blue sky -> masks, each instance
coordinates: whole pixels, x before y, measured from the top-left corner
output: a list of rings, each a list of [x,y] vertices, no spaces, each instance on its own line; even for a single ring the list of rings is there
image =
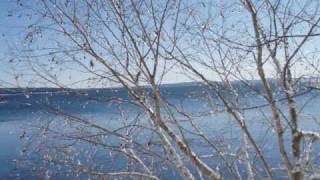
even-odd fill
[[[23,29],[24,29],[23,24],[24,21],[21,18],[19,19],[13,14],[17,8],[17,1],[13,0],[1,0],[0,3],[0,81],[0,85],[5,86],[4,82],[1,82],[2,81],[4,81],[12,83],[13,79],[13,77],[11,73],[11,68],[9,63],[8,62],[10,59],[11,52],[10,51],[10,47],[14,47],[21,44],[18,39],[22,37]]]
[[[6,87],[27,86],[40,86],[33,84],[31,85],[26,82],[25,78],[18,83],[15,79],[16,74],[25,73],[27,68],[28,67],[21,67],[14,63],[8,63],[12,60],[14,56],[13,52],[18,52],[23,46],[23,40],[25,33],[25,29],[28,25],[32,23],[33,19],[27,18],[25,13],[22,15],[20,15],[22,8],[25,8],[25,4],[21,9],[19,5],[16,0],[0,0],[0,49],[0,88]],[[187,81],[187,79],[175,73],[174,73],[168,78],[167,82],[171,83],[176,82]],[[73,77],[84,78],[83,74],[73,71]],[[37,2],[34,0],[26,1],[28,6],[32,6],[32,3]],[[64,76],[66,77],[61,80],[67,83],[69,74]],[[74,78],[73,81],[77,81]]]
[[[8,62],[15,56],[11,53],[20,51],[17,49],[22,49],[23,45],[23,38],[25,34],[25,29],[28,25],[32,23],[33,19],[30,19],[24,14],[19,17],[19,13],[22,13],[17,2],[19,0],[0,0],[0,87],[13,87],[17,85],[17,83],[15,80],[15,73],[19,73],[27,71],[27,67],[20,67],[14,64]],[[186,81],[190,81],[190,79],[180,74],[173,72],[166,77],[166,83],[170,83]],[[72,73],[73,77],[80,79],[87,78],[83,74],[74,71],[68,73]],[[315,41],[308,44],[307,48],[305,47],[304,49],[312,49],[316,48],[318,43],[316,38]],[[26,0],[28,6],[34,6],[37,1],[35,0]],[[300,73],[304,71],[302,66],[298,66],[295,72]],[[62,81],[67,82],[69,74],[63,74]],[[213,77],[209,72],[205,72],[208,76]],[[48,38],[57,38],[50,35]],[[269,72],[268,67],[266,67],[266,71]],[[48,43],[47,39],[44,43]],[[71,80],[76,82],[76,79]],[[21,8],[25,10],[25,7]],[[22,83],[28,83],[26,81]],[[29,86],[33,86],[33,84]]]

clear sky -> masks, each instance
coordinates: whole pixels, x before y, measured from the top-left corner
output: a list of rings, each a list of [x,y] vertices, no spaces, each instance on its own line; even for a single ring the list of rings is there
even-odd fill
[[[16,80],[16,74],[21,74],[21,72],[26,71],[26,66],[24,70],[22,66],[19,66],[15,63],[9,61],[16,61],[13,53],[17,53],[23,46],[23,40],[26,30],[25,32],[27,26],[32,23],[33,19],[26,18],[25,11],[23,15],[21,11],[25,6],[20,6],[20,1],[16,0],[0,0],[0,64],[0,88],[5,87],[28,86],[44,86],[42,85],[29,84],[23,80]],[[171,72],[166,80],[167,83],[181,82],[190,80],[182,75],[175,72]],[[74,71],[72,76],[80,79],[78,80],[86,78],[83,75]],[[37,1],[35,0],[28,1],[22,1],[29,3],[25,5],[30,6]],[[62,81],[67,82],[69,74],[66,74]],[[71,81],[77,81],[75,78]],[[26,79],[25,77],[22,79]]]
[[[18,39],[20,39],[24,30],[25,26],[23,19],[19,19],[13,13],[17,13],[17,11],[15,11],[18,6],[17,5],[17,1],[13,0],[0,0],[0,56],[0,86],[8,86],[5,82],[12,83],[14,84],[14,80],[10,63],[8,63],[11,57],[11,53],[10,49],[16,47],[16,46],[21,44]]]
[[[0,87],[14,87],[18,84],[15,79],[15,75],[28,70],[27,67],[22,67],[18,66],[14,63],[9,63],[14,56],[13,52],[17,53],[22,46],[23,48],[23,40],[26,30],[27,25],[31,24],[33,20],[30,16],[26,16],[26,14],[19,14],[24,7],[20,8],[19,0],[0,0]],[[180,74],[176,71],[170,73],[166,78],[166,83],[182,82],[190,80],[186,77]],[[318,38],[317,41],[309,43],[306,49],[315,49],[318,45]],[[85,78],[83,75],[75,71],[68,73],[73,73],[73,77],[80,78]],[[300,65],[296,67],[295,72],[300,73],[305,73],[305,69],[303,69]],[[28,3],[28,6],[34,6],[37,1],[35,0],[26,0],[25,3]],[[62,81],[67,82],[68,80],[68,74],[62,76]],[[209,71],[204,70],[202,71],[212,77]],[[27,83],[21,86],[34,86]],[[266,66],[266,71],[270,72]],[[74,78],[72,81],[76,81]],[[226,0],[225,2],[230,2]],[[299,34],[306,33],[303,32]],[[255,68],[252,69],[255,71]]]

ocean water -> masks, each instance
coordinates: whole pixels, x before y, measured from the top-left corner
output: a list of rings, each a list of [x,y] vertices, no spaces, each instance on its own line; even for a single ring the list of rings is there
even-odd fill
[[[22,153],[26,145],[23,137],[25,132],[35,127],[40,121],[52,119],[59,122],[59,116],[50,113],[51,108],[57,109],[72,115],[88,119],[102,126],[112,129],[123,126],[123,120],[120,118],[125,118],[129,122],[133,122],[135,117],[142,112],[137,106],[127,102],[119,104],[109,100],[113,98],[120,98],[128,102],[130,98],[124,89],[105,89],[73,90],[72,92],[60,91],[52,91],[52,89],[38,89],[22,93],[18,91],[1,93],[0,114],[0,179],[33,179],[32,172],[34,168],[38,166],[37,161],[32,162],[27,166],[21,168],[17,166],[18,159],[27,159],[26,155]],[[161,91],[168,102],[176,106],[186,112],[192,115],[195,122],[208,136],[216,141],[221,141],[229,149],[240,150],[241,139],[237,125],[233,118],[224,111],[220,112],[221,107],[218,99],[211,95],[210,90],[202,86],[196,85],[192,85],[184,86],[178,85],[164,87]],[[258,109],[252,109],[244,111],[246,122],[255,139],[261,146],[269,162],[275,167],[282,167],[273,131],[271,127],[270,116],[270,111],[268,106],[264,106]],[[320,115],[320,93],[316,92],[311,92],[297,97],[298,107],[302,109],[299,113],[300,121],[300,129],[320,131],[320,125],[317,119]],[[248,93],[241,96],[240,101],[241,107],[246,108],[266,104],[264,99],[253,94]],[[101,158],[103,155],[96,157],[95,162],[105,165],[104,169],[110,171],[121,169],[125,161],[119,157],[115,162],[107,158]],[[190,139],[190,145],[198,155],[212,154],[212,149],[204,145],[191,134],[186,133],[186,137]],[[180,177],[169,167],[163,167],[160,176],[164,179],[179,179]],[[142,131],[136,134],[136,139],[142,143],[150,136],[150,132],[146,131]],[[204,160],[214,167],[220,165],[223,172],[223,166],[213,159]],[[320,158],[316,151],[319,146],[315,146],[315,152],[313,157],[316,162]],[[287,107],[279,101],[278,106],[285,112]],[[186,129],[191,129],[190,123],[180,123]],[[279,171],[277,179],[285,179]],[[57,128],[64,128],[57,122]],[[63,177],[53,176],[57,179],[64,179]],[[148,117],[142,116],[143,122]],[[177,115],[177,117],[183,119],[182,115]],[[58,141],[52,138],[51,141]],[[36,152],[32,156],[37,156]],[[288,135],[285,139],[289,140]],[[111,138],[107,141],[113,141]]]

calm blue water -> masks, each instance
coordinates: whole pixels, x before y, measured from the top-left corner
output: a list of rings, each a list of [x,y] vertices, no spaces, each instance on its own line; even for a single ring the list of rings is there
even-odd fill
[[[68,93],[62,92],[50,93],[42,92],[21,94],[17,93],[3,93],[0,105],[0,179],[21,178],[27,180],[29,172],[37,163],[32,164],[23,170],[16,167],[16,160],[24,158],[21,152],[24,146],[20,138],[24,131],[28,127],[38,123],[40,119],[60,118],[47,112],[50,106],[68,113],[93,120],[93,121],[106,127],[114,128],[120,126],[119,121],[119,108],[123,110],[126,117],[130,120],[141,111],[138,107],[126,102],[120,104],[116,103],[110,103],[108,100],[115,97],[125,100],[130,100],[126,92],[120,89],[111,89],[100,90],[96,90],[85,90]],[[196,116],[194,118],[196,123],[210,137],[214,139],[224,141],[230,149],[239,149],[240,139],[239,131],[233,119],[226,113],[213,112],[207,115],[213,109],[209,107],[218,107],[219,101],[213,97],[212,101],[208,101],[208,96],[209,92],[206,88],[198,86],[187,87],[173,86],[164,88],[163,87],[162,92],[168,101],[187,112],[195,115],[202,114],[200,117]],[[245,114],[249,128],[254,137],[261,146],[266,154],[269,162],[277,167],[281,167],[276,144],[269,121],[270,112],[268,107],[264,107],[259,109],[247,110]],[[301,118],[301,128],[307,130],[315,130],[319,131],[319,124],[315,121],[314,117],[319,117],[320,94],[316,92],[312,92],[305,95],[297,97],[298,106],[302,109],[299,115]],[[196,139],[192,141],[195,136],[187,135],[190,140],[190,144],[198,154],[210,154],[212,150]],[[245,108],[266,103],[262,98],[248,94],[240,100]],[[178,178],[174,171],[165,168],[161,171],[163,179],[169,179],[173,177]],[[120,157],[116,162],[112,162],[112,165],[106,165],[107,170],[113,170],[120,169],[122,161]],[[142,132],[135,137],[142,142],[151,134],[147,132]],[[106,159],[96,158],[103,164],[110,164],[110,159]],[[188,123],[182,124],[187,129],[191,127]],[[280,107],[285,111],[286,107],[279,103]],[[213,161],[207,160],[209,164],[216,165]]]

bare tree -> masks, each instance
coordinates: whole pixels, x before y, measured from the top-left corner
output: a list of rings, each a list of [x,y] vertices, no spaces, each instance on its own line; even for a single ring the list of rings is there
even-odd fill
[[[217,179],[229,178],[242,179],[245,175],[247,179],[263,178],[272,179],[278,175],[274,166],[268,158],[268,154],[250,126],[251,120],[246,116],[246,111],[256,111],[260,117],[264,116],[268,125],[275,133],[275,138],[282,162],[290,179],[302,179],[314,176],[318,169],[312,154],[312,146],[319,138],[319,132],[305,130],[298,125],[303,119],[303,108],[296,98],[317,89],[314,83],[310,85],[306,81],[318,76],[318,65],[314,58],[318,52],[312,48],[319,35],[318,29],[320,18],[318,1],[296,1],[266,0],[255,2],[248,0],[238,0],[227,2],[209,1],[193,2],[178,0],[155,1],[151,0],[130,0],[126,1],[110,0],[68,0],[62,1],[42,0],[34,7],[29,7],[27,2],[23,9],[33,12],[37,18],[37,22],[29,26],[25,39],[25,50],[15,57],[21,60],[23,65],[27,65],[38,83],[46,83],[102,104],[117,104],[117,125],[110,125],[48,105],[46,111],[55,115],[52,119],[46,117],[35,126],[43,136],[35,136],[28,138],[35,146],[29,145],[31,150],[43,153],[43,160],[46,168],[51,165],[68,166],[76,176],[90,176],[98,178],[126,177],[140,179],[161,179],[161,170],[154,168],[160,164],[170,165],[183,179],[194,179],[198,178]],[[204,95],[209,109],[204,114],[194,114],[178,104],[171,103],[161,90],[167,79],[173,77],[175,71],[180,71],[184,77],[201,82],[207,91]],[[241,147],[236,152],[228,147],[229,142],[220,142],[201,125],[201,117],[218,118],[220,113],[229,115],[240,130]],[[78,90],[68,89],[84,83],[101,87],[122,87],[128,95],[128,98],[113,97],[108,99],[100,99]],[[98,151],[109,152],[111,158],[120,159],[125,156],[127,166],[114,172],[105,163],[89,162]],[[191,143],[191,137],[206,147],[211,154],[197,153],[197,147]],[[251,105],[246,97],[247,93],[262,98],[264,103]],[[133,106],[137,108],[136,116],[131,117],[128,106]],[[72,81],[71,75],[83,73],[83,79]],[[261,83],[263,91],[259,88],[249,80],[255,80]],[[86,161],[78,154],[82,149],[85,153]],[[308,71],[301,70],[301,64],[312,69]],[[226,167],[223,171],[218,170],[219,166]],[[65,80],[69,74],[71,83]],[[214,157],[209,162],[205,157]],[[62,140],[55,145],[55,139]],[[93,145],[88,148],[81,145]],[[240,92],[245,87],[246,93]],[[267,115],[265,109],[270,110]],[[212,120],[212,127],[216,126]],[[45,176],[50,176],[49,171]]]
[[[233,19],[226,23],[225,16],[229,11],[222,12],[221,16],[223,24],[220,30],[213,25],[210,27],[210,21],[196,23],[202,27],[201,32],[190,31],[194,35],[198,35],[205,45],[200,48],[205,49],[205,54],[211,61],[199,59],[193,60],[208,68],[219,75],[221,81],[225,83],[229,90],[233,90],[235,99],[238,95],[232,86],[231,80],[239,80],[246,84],[250,85],[246,80],[251,76],[258,76],[264,88],[264,93],[258,92],[256,94],[264,97],[269,104],[272,112],[273,126],[277,135],[278,148],[283,162],[286,167],[290,179],[303,179],[305,168],[302,152],[309,150],[302,150],[303,131],[299,130],[299,108],[296,102],[296,96],[301,92],[301,80],[312,75],[307,72],[301,74],[301,69],[297,69],[296,63],[304,63],[313,66],[309,63],[310,59],[304,55],[307,50],[303,47],[311,40],[317,38],[318,34],[317,30],[319,19],[317,8],[313,9],[314,7],[318,7],[318,2],[310,1],[302,3],[294,1],[285,2],[283,1],[264,1],[257,3],[250,1],[242,1],[234,6],[239,6],[248,11],[251,17],[238,21]],[[240,126],[249,139],[256,152],[261,158],[262,162],[266,161],[255,141],[251,136],[241,112],[241,108],[234,106],[240,103],[230,101],[218,91],[219,98],[223,101],[224,105],[239,123]],[[181,64],[189,69],[202,80],[214,89],[218,86],[217,83],[210,82],[210,77],[203,73],[191,63],[192,59],[187,57],[183,50],[178,50],[180,55],[175,57]],[[283,112],[277,103],[277,93],[283,93],[287,102],[288,113]],[[242,66],[252,60],[256,65],[256,72],[247,74],[247,69],[241,70]],[[290,142],[291,146],[292,157],[287,153],[285,135],[285,131],[291,132],[291,138]],[[281,87],[279,91],[271,86],[268,77],[272,77],[278,80]],[[266,170],[271,178],[270,168],[264,162]],[[232,5],[229,5],[230,11],[236,11]],[[296,77],[292,76],[292,71],[296,71]],[[248,172],[250,172],[250,165],[248,165]],[[249,39],[253,39],[253,42],[248,42]],[[238,37],[237,33],[242,33]],[[237,25],[242,27],[235,28]],[[246,61],[247,57],[251,60]],[[231,33],[231,37],[227,36]],[[240,41],[244,38],[245,41]],[[269,70],[266,70],[268,65]]]

